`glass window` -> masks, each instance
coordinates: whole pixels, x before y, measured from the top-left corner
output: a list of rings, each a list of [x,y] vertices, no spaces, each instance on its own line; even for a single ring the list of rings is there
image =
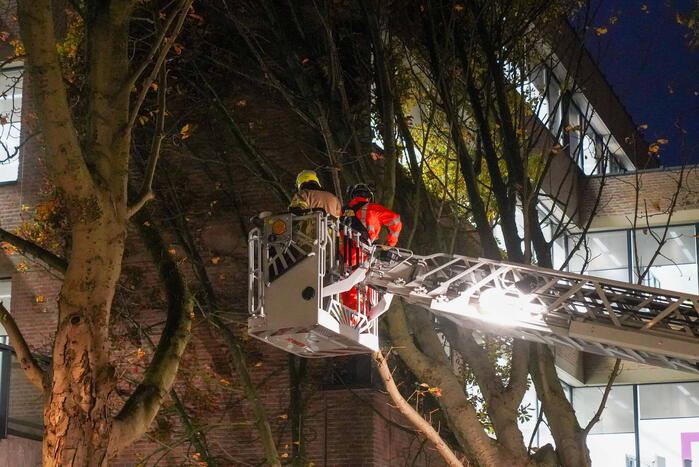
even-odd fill
[[[593,133],[589,132],[583,136],[581,148],[581,162],[583,171],[585,175],[590,175],[596,172],[598,163],[597,152],[595,137]]]
[[[665,237],[665,242],[658,255],[653,258],[659,247],[659,240],[663,238],[664,228],[640,229],[635,233],[636,252],[642,273],[653,259],[653,263],[645,277],[643,283],[650,286],[695,294],[699,291],[699,283],[697,275],[697,264],[695,226],[670,226]],[[638,270],[634,267],[634,277],[638,278]]]
[[[15,181],[18,177],[18,169],[19,165],[18,156],[20,141],[21,119],[22,79],[22,69],[16,69],[0,70],[0,182]]]
[[[616,386],[611,390],[604,409],[599,421],[595,424],[587,438],[587,442],[593,466],[624,466],[628,458],[635,458],[635,438],[634,431],[633,386]],[[604,393],[604,387],[582,387],[573,389],[573,405],[580,424],[584,428],[596,413]]]
[[[11,282],[9,278],[0,278],[0,302],[2,302],[6,309],[10,310],[11,290]]]
[[[568,124],[566,132],[567,134],[570,154],[572,158],[579,161],[580,145],[580,130],[582,121],[582,117],[579,110],[572,102],[569,109]]]
[[[598,232],[588,233],[571,259],[569,268],[571,272],[582,273],[598,277],[627,282],[629,281],[628,263],[628,247],[626,231],[616,231],[614,232]],[[576,235],[569,238],[569,248],[573,248],[580,237]]]
[[[596,434],[634,433],[633,386],[615,386],[611,390],[600,420],[595,424],[590,433]],[[581,426],[585,427],[596,413],[604,393],[604,387],[582,387],[574,389],[574,407]]]
[[[639,387],[640,420],[639,425],[639,435],[642,465],[699,465],[699,383],[676,383],[672,384],[644,385]]]
[[[4,306],[7,310],[11,310],[11,280],[8,278],[0,278],[0,302],[2,302]],[[4,327],[0,324],[0,344],[7,344],[8,340],[7,333]]]

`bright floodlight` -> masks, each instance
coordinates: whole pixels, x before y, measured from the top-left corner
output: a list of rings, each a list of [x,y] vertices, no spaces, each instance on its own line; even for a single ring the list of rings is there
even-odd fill
[[[488,317],[488,320],[496,321],[505,324],[515,325],[517,321],[527,320],[536,314],[541,313],[541,305],[531,303],[532,295],[527,294],[523,294],[517,291],[513,292],[509,292],[501,288],[493,287],[480,292],[479,305],[480,312]]]

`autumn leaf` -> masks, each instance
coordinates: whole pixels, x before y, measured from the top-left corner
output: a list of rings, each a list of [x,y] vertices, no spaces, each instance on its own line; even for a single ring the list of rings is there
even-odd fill
[[[456,11],[462,11],[464,10],[464,6],[462,5],[456,5],[452,8]]]
[[[613,16],[609,18],[609,23],[612,24],[616,24],[618,21],[618,17],[614,16]]]
[[[598,36],[606,34],[608,31],[609,30],[605,27],[597,27],[595,30],[595,31]]]
[[[147,227],[151,226],[151,223],[148,221],[146,221],[142,224]]]
[[[302,60],[302,64],[306,64],[306,63],[310,62],[310,58],[305,58]]]
[[[653,153],[657,153],[659,151],[660,147],[657,143],[653,143],[649,145],[649,151]]]
[[[142,126],[149,121],[147,120],[149,120],[147,116],[142,115],[138,117],[139,124]]]
[[[661,210],[661,206],[659,201],[653,201],[651,204],[651,205],[655,210],[659,211]]]
[[[285,420],[288,419],[288,415],[286,414],[279,414],[277,418]]]
[[[648,125],[646,124],[642,124],[638,126],[638,129],[647,129],[648,127]]]
[[[199,15],[192,12],[188,14],[189,17],[198,21],[200,25],[204,23],[204,18],[200,15]]]
[[[177,55],[179,55],[181,54],[184,47],[180,44],[176,43],[174,43],[172,47],[174,51]]]
[[[442,393],[441,388],[437,387],[431,387],[433,388],[429,388],[429,392],[431,393],[436,397],[441,397],[442,395]]]
[[[219,383],[226,385],[230,385],[230,382],[225,379],[221,378],[223,379],[219,379]]]
[[[151,83],[150,86],[151,89],[155,91],[159,90],[158,89],[158,84],[156,83]]]
[[[138,360],[142,359],[145,355],[145,351],[144,351],[140,348],[138,348],[137,351],[136,356]]]
[[[44,295],[39,295],[35,297],[35,298],[36,303],[44,303],[45,301],[46,300]]]
[[[280,457],[285,458],[286,458],[290,455],[287,453],[282,453],[280,456]]]
[[[211,259],[211,263],[216,265],[217,264],[219,263],[221,258],[219,257],[212,257]]]
[[[428,388],[430,387],[429,384],[425,383],[421,383],[420,385],[419,383],[419,386],[424,388]]]
[[[186,139],[190,137],[191,136],[190,131],[190,125],[191,124],[187,123],[180,129],[180,136],[182,139]]]
[[[668,139],[660,138],[661,139],[657,139],[657,143],[661,144],[665,145],[663,144],[668,144],[669,140]]]
[[[176,255],[177,253],[176,249],[168,249],[168,253],[171,255]]]
[[[16,270],[19,272],[26,272],[28,269],[27,265],[24,263],[22,262],[18,264],[17,263]]]

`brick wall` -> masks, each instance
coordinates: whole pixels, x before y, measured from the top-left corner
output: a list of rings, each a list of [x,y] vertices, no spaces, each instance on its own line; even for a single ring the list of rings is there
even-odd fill
[[[646,225],[645,213],[648,212],[648,222],[652,225],[663,225],[667,220],[667,213],[679,185],[679,194],[671,223],[691,223],[699,220],[699,178],[696,166],[685,167],[684,172],[677,168],[642,172],[631,174],[600,177],[587,177],[583,183],[582,208],[582,218],[587,219],[592,213],[602,183],[604,183],[595,217],[591,225],[593,229],[629,228],[633,220],[637,191],[640,220],[637,225]]]

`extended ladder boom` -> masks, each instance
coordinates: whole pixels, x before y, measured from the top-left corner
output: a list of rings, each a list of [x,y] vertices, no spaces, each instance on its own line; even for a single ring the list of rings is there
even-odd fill
[[[377,349],[376,321],[393,295],[397,295],[465,328],[542,343],[564,345],[580,350],[658,366],[699,373],[699,296],[536,267],[456,255],[438,254],[418,256],[407,250],[393,249],[388,253],[360,242],[358,236],[338,221],[316,213],[299,217],[288,214],[267,219],[264,228],[251,232],[251,334],[286,350],[306,356],[327,356],[371,351]],[[269,335],[280,331],[280,326],[261,326],[262,334],[255,335],[255,324],[273,314],[295,315],[294,297],[302,282],[315,284],[304,288],[308,296],[310,287],[318,294],[311,308],[315,325],[323,321],[322,329],[282,329],[278,342],[272,342]],[[339,293],[364,284],[382,292],[384,299],[365,314],[348,309],[340,304]],[[361,261],[349,267],[345,258],[348,240],[360,251]],[[271,233],[280,220],[289,227],[282,243],[278,235]],[[323,333],[328,334],[328,322],[323,315],[328,315],[340,325],[330,327],[338,336],[319,338]],[[317,344],[328,339],[336,341],[330,347]]]

